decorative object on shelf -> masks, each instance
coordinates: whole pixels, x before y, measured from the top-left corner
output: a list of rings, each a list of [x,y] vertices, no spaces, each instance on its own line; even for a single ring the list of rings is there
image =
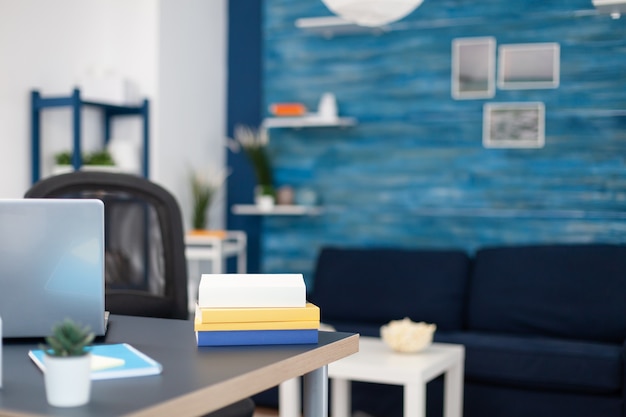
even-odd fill
[[[401,320],[391,320],[388,324],[381,326],[380,332],[382,340],[395,351],[405,353],[413,353],[418,352],[426,348],[432,343],[433,335],[436,329],[436,325],[423,322],[413,322],[410,318],[406,317]]]
[[[238,152],[242,148],[252,165],[257,179],[257,185],[255,188],[255,202],[265,208],[272,208],[275,200],[275,192],[273,184],[273,175],[270,157],[268,152],[269,136],[267,130],[263,128],[255,129],[242,125],[236,125],[234,132],[234,140],[229,140],[229,145],[234,152]]]
[[[325,92],[322,96],[319,103],[317,113],[319,117],[325,120],[336,120],[338,117],[338,112],[336,100],[334,93]]]
[[[290,205],[294,203],[294,192],[293,187],[288,185],[284,185],[279,187],[276,192],[276,196],[277,204],[282,205]]]
[[[208,227],[208,218],[209,210],[214,200],[214,198],[226,179],[227,175],[222,172],[217,173],[213,172],[209,172],[209,174],[205,174],[195,171],[190,174],[190,182],[193,202],[192,223],[193,230],[206,230]]]
[[[112,166],[115,165],[115,161],[114,161],[112,156],[107,149],[86,154],[83,158],[83,164],[86,165]]]
[[[53,327],[51,336],[45,339],[47,346],[41,346],[45,353],[44,359],[45,369],[44,377],[47,401],[50,405],[60,407],[72,407],[84,405],[89,402],[91,387],[91,355],[88,348],[95,336],[88,327],[83,327],[71,320],[67,319]]]
[[[89,153],[84,153],[82,156],[81,170],[95,170],[120,171],[108,150],[102,150]],[[58,174],[75,171],[72,165],[72,153],[68,151],[63,151],[54,155],[54,158],[56,165],[53,170],[53,174]]]
[[[338,117],[338,107],[334,93],[326,92],[321,96],[316,113],[307,113],[302,116],[265,118],[263,122],[263,127],[267,128],[280,127],[290,127],[292,128],[311,127],[351,126],[357,123],[354,118]]]
[[[360,0],[322,0],[325,5],[334,13],[347,20],[362,26],[375,27],[390,23],[401,19],[405,17],[422,4],[423,0],[370,0],[366,1]]]
[[[102,150],[91,153],[85,153],[82,157],[82,165],[88,165],[114,166],[115,162],[113,158],[110,153],[106,150]],[[71,162],[72,154],[68,151],[63,151],[55,154],[55,161],[57,165],[71,165],[72,161]]]
[[[295,194],[295,200],[296,204],[301,205],[307,207],[312,207],[318,205],[318,196],[315,190],[307,187],[302,187],[297,190]]]
[[[141,170],[141,162],[139,145],[126,138],[114,138],[116,137],[110,139],[106,147],[115,162],[115,165],[119,167],[121,171],[140,174]]]
[[[255,188],[254,201],[261,211],[269,211],[273,209],[275,205],[275,193],[267,187],[262,185],[257,185]]]
[[[270,113],[277,117],[287,117],[302,116],[306,114],[307,110],[306,106],[301,103],[273,103],[269,108]]]
[[[80,87],[84,99],[88,101],[100,102],[119,106],[140,104],[141,100],[137,84],[111,69],[99,68],[92,68],[80,79]]]

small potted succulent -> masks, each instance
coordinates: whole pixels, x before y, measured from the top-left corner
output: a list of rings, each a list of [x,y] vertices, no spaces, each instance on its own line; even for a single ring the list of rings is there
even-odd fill
[[[52,334],[45,339],[47,345],[41,347],[45,354],[44,359],[45,372],[44,377],[47,400],[50,405],[60,407],[73,407],[83,405],[89,402],[91,387],[91,355],[88,348],[94,338],[94,333],[87,327],[83,327],[67,318],[53,327]]]

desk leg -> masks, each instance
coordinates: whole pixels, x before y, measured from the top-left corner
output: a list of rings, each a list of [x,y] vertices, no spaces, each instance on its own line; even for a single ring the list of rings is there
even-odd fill
[[[304,375],[303,379],[304,385],[304,417],[328,417],[328,369],[326,365]]]
[[[279,385],[279,417],[300,417],[301,404],[300,397],[301,396],[300,389],[300,377],[285,381]]]
[[[463,401],[463,386],[464,372],[462,363],[458,362],[446,372],[444,378],[444,417],[462,417]]]
[[[245,232],[239,231],[236,235],[236,239],[238,243],[239,247],[237,259],[237,273],[246,273],[247,269],[247,236]]]
[[[216,274],[220,274],[224,273],[223,241],[220,238],[214,245],[215,254],[212,258],[212,273]]]
[[[404,384],[404,397],[403,401],[404,407],[404,417],[425,417],[425,384],[422,380],[417,382]]]
[[[332,397],[331,406],[331,417],[351,417],[351,384],[350,380],[335,378],[333,378],[331,384]]]
[[[193,259],[187,262],[190,267],[190,274],[188,278],[188,309],[191,315],[195,312],[196,304],[198,293],[198,289],[200,278],[200,260],[196,259]]]
[[[240,251],[237,257],[237,273],[241,274],[246,273],[247,265],[247,256],[245,248],[241,251]]]

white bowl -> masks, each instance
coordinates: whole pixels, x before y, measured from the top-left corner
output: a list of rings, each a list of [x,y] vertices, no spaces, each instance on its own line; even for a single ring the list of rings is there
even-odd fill
[[[388,324],[381,326],[380,331],[382,340],[395,351],[405,353],[413,353],[418,352],[426,348],[432,343],[433,335],[436,329],[436,325],[423,322],[413,322],[407,317],[401,320],[391,320]]]

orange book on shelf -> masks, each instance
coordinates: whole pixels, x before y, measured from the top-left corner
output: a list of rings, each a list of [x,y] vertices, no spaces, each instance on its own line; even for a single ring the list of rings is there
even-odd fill
[[[206,230],[194,229],[188,231],[188,236],[195,237],[213,237],[221,239],[225,239],[227,236],[227,231],[223,230]]]
[[[270,106],[270,112],[274,115],[279,117],[288,116],[302,116],[306,114],[307,109],[303,104],[299,103],[275,103]]]

